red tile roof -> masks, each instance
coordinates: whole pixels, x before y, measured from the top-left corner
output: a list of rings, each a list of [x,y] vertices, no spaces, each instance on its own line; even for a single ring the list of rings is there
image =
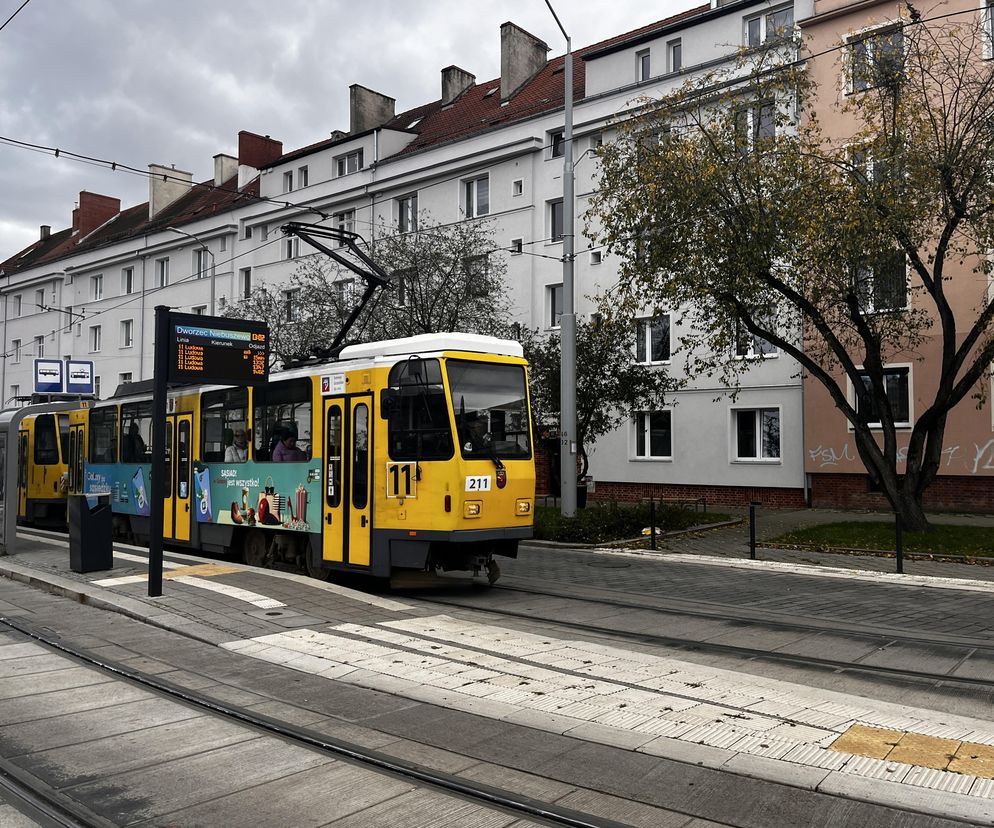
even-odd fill
[[[159,231],[172,226],[178,226],[258,200],[259,192],[258,177],[238,191],[236,175],[218,187],[213,187],[213,179],[194,185],[190,191],[149,220],[147,202],[123,210],[112,219],[85,237],[74,236],[71,228],[60,231],[20,252],[0,264],[0,273],[11,274],[31,267],[54,262],[67,256],[98,248],[136,236]]]

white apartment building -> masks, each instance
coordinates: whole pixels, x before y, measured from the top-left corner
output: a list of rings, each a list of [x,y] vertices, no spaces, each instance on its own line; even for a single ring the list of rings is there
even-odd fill
[[[547,60],[548,46],[510,22],[501,27],[501,77],[479,84],[471,73],[452,65],[441,71],[441,98],[398,115],[392,98],[357,85],[350,87],[350,130],[290,153],[271,137],[240,132],[238,156],[216,155],[213,189],[193,184],[191,174],[151,165],[149,202],[123,211],[114,199],[82,192],[71,229],[52,234],[44,227],[38,243],[2,263],[3,361],[0,378],[5,404],[30,392],[32,360],[36,355],[93,359],[102,396],[109,396],[120,382],[148,379],[152,368],[152,317],[156,304],[203,313],[254,290],[286,283],[302,255],[322,255],[278,232],[287,221],[317,221],[354,230],[367,238],[409,230],[421,211],[444,223],[489,218],[507,257],[507,285],[516,323],[544,331],[555,330],[562,307],[562,201],[563,57]],[[594,446],[590,458],[599,497],[702,495],[711,503],[803,503],[802,389],[796,363],[757,342],[744,353],[727,357],[756,359],[736,399],[703,381],[675,394],[664,411],[645,412]],[[709,4],[576,52],[574,68],[575,225],[579,234],[597,181],[597,160],[590,151],[613,137],[613,125],[641,96],[660,96],[696,73],[733,63],[739,49],[758,45],[772,32],[810,13],[811,0],[781,3],[713,0]],[[596,309],[590,298],[617,283],[617,263],[582,236],[576,238],[576,311],[587,316]],[[632,356],[679,375],[685,363],[678,349],[677,308],[668,317],[643,327]]]

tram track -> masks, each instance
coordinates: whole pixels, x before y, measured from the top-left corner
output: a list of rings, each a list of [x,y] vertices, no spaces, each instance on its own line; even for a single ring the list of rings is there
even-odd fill
[[[275,736],[297,745],[478,804],[551,826],[566,826],[570,828],[625,828],[625,824],[538,800],[390,756],[386,753],[290,724],[276,718],[253,712],[244,707],[216,700],[194,690],[124,666],[53,638],[18,619],[0,616],[0,624],[74,660],[121,679],[154,691],[170,699]],[[4,763],[0,763],[0,789],[42,819],[40,824],[80,828],[93,825],[92,817],[61,795],[28,782],[21,775],[8,771]]]
[[[840,673],[857,673],[931,684],[953,684],[976,688],[994,689],[994,679],[915,670],[827,658],[815,655],[712,642],[702,639],[625,630],[618,627],[541,616],[534,612],[449,599],[444,597],[419,595],[418,600],[429,604],[491,614],[612,639],[692,652],[726,655],[746,660],[778,662],[820,668]],[[515,592],[544,597],[566,598],[620,608],[675,615],[688,614],[674,609],[660,609],[636,603],[567,595],[558,591],[546,591],[515,586],[495,586],[494,591]],[[869,631],[845,633],[881,643],[879,650],[896,643],[934,646],[937,642],[930,637],[894,636]],[[815,634],[827,632],[825,626],[786,622],[769,622],[762,620],[747,620],[749,626],[795,630]],[[956,669],[975,652],[982,650],[994,653],[994,644],[980,645],[944,642],[970,651],[951,669]],[[700,616],[707,619],[743,622],[741,615],[701,612]]]
[[[68,798],[36,780],[29,781],[24,773],[20,772],[5,760],[0,760],[0,804],[5,802],[36,823],[42,828],[93,828],[97,823],[91,814]]]

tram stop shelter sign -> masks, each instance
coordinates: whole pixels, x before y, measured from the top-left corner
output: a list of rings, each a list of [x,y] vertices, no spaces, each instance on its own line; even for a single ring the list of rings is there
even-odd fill
[[[175,383],[208,383],[242,385],[264,384],[268,382],[269,349],[269,333],[267,323],[257,320],[246,320],[169,312],[168,331],[169,361],[168,381]]]

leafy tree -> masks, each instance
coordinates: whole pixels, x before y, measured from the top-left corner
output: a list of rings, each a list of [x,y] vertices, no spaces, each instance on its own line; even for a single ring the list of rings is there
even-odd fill
[[[665,393],[677,385],[666,372],[634,361],[635,329],[630,320],[610,319],[591,321],[578,319],[576,350],[576,399],[578,456],[582,465],[578,470],[578,477],[586,474],[586,455],[598,439],[628,421],[635,413],[661,407]],[[537,430],[558,430],[560,415],[561,342],[558,333],[542,336],[536,331],[525,330],[521,339],[528,362],[531,403]]]
[[[982,59],[984,35],[980,28],[945,21],[913,23],[856,41],[838,62],[855,94],[839,96],[837,77],[820,90],[805,69],[782,61],[793,54],[790,43],[747,54],[732,72],[700,78],[660,101],[647,101],[634,118],[619,126],[619,140],[602,149],[602,188],[591,209],[594,234],[623,260],[621,282],[614,299],[630,310],[649,305],[680,309],[689,375],[718,374],[734,387],[755,361],[730,359],[738,335],[760,336],[796,360],[806,375],[821,384],[850,424],[861,461],[910,530],[928,529],[921,498],[939,470],[947,417],[968,395],[981,396],[994,354],[994,295],[984,294],[992,264],[979,252],[994,249],[994,128],[994,68]],[[884,367],[892,360],[921,360],[924,349],[935,354],[937,381],[916,383],[916,417],[903,448],[899,423],[905,418]],[[952,283],[974,289],[971,301],[949,295]]]
[[[222,314],[229,317],[264,320],[268,323],[270,336],[270,369],[280,367],[299,355],[306,354],[318,343],[330,341],[336,330],[330,320],[312,303],[304,303],[291,285],[269,287],[263,286],[255,288],[250,296],[224,306]]]

